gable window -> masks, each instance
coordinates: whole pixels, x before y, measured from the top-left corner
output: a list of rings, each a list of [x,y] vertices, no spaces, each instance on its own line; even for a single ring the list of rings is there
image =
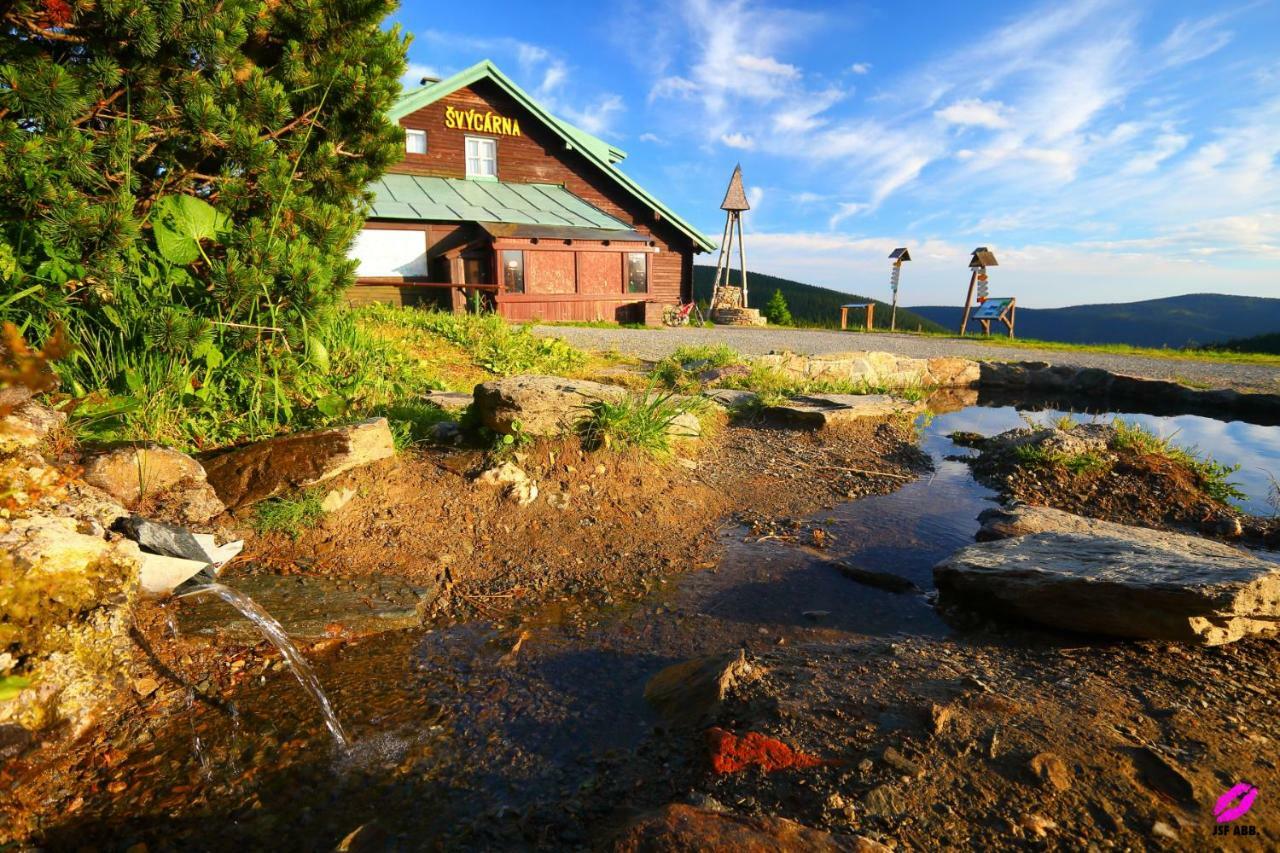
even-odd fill
[[[427,154],[427,136],[425,130],[417,129],[405,129],[405,144],[406,152],[410,154]]]
[[[495,139],[479,137],[466,137],[465,142],[466,170],[466,177],[470,179],[497,179],[497,143]]]
[[[647,253],[635,252],[626,254],[627,286],[629,293],[648,293],[648,276]]]

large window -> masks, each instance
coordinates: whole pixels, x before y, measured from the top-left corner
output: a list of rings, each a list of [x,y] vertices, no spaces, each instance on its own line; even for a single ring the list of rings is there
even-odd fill
[[[466,174],[467,178],[476,179],[497,179],[497,143],[495,139],[475,137],[465,137]]]
[[[524,252],[517,250],[504,250],[501,254],[503,273],[503,283],[505,291],[509,293],[525,293],[525,287]]]
[[[638,252],[626,254],[627,288],[629,293],[648,293],[648,281],[647,254]]]
[[[405,144],[407,154],[427,154],[427,135],[425,130],[415,129],[406,129]]]

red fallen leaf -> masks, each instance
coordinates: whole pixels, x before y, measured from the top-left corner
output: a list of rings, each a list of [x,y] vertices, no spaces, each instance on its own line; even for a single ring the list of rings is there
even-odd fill
[[[766,772],[792,768],[808,768],[828,763],[816,757],[793,749],[781,741],[751,731],[740,737],[714,726],[706,731],[712,767],[716,773],[723,774],[738,772],[752,766],[759,766]]]

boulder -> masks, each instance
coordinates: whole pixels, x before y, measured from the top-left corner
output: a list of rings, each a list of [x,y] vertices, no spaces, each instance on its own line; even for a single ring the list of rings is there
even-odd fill
[[[357,424],[284,436],[222,452],[205,459],[204,464],[210,484],[229,509],[238,509],[288,491],[304,488],[329,480],[343,473],[393,456],[395,451],[391,432],[386,418],[377,418]]]
[[[729,654],[701,657],[669,666],[653,676],[645,686],[644,697],[668,721],[677,725],[696,725],[710,717],[728,695],[738,684],[757,678],[759,673],[746,659],[744,651]]]
[[[204,523],[222,513],[225,508],[207,481],[205,468],[191,457],[172,449],[153,445],[140,445],[115,448],[92,453],[83,460],[85,482],[103,491],[130,510],[137,510],[146,503],[164,515],[185,524]]]
[[[866,853],[889,849],[867,839],[833,835],[824,831],[810,828],[786,819],[771,816],[747,817],[704,809],[684,804],[672,804],[636,820],[615,839],[613,849],[619,853],[673,853],[677,851],[740,851],[744,853],[770,853],[786,851],[840,851]]]
[[[29,392],[16,386],[4,389],[0,404],[0,452],[7,453],[40,444],[54,432],[65,424],[66,415],[32,401]]]
[[[1,656],[0,676],[29,677],[31,684],[10,701],[0,702],[0,727],[15,724],[31,732],[66,723],[74,737],[85,730],[122,680],[134,646],[129,635],[138,588],[140,551],[131,541],[110,542],[102,537],[80,533],[75,519],[38,516],[0,522],[0,614],[0,647],[17,651]]]
[[[1172,533],[1116,525],[1099,532],[1037,533],[965,547],[934,567],[934,577],[943,601],[966,604],[1059,629],[1121,637],[1168,640],[1217,645],[1280,628],[1280,565],[1220,543]]]
[[[795,379],[861,382],[872,387],[891,389],[922,387],[966,387],[978,385],[981,374],[980,364],[966,359],[951,357],[916,359],[885,352],[855,351],[806,356],[789,352],[771,353],[757,359],[758,364],[775,369]]]
[[[885,417],[897,414],[923,411],[923,404],[885,395],[813,394],[791,398],[784,403],[765,407],[761,413],[764,417],[795,426],[818,429],[869,417]]]
[[[552,376],[524,375],[478,384],[474,394],[476,412],[484,425],[497,433],[511,434],[517,431],[514,425],[518,421],[520,432],[531,435],[555,435],[573,432],[579,422],[587,416],[590,404],[601,401],[619,401],[627,395],[627,390],[620,387],[582,380],[575,380]]]

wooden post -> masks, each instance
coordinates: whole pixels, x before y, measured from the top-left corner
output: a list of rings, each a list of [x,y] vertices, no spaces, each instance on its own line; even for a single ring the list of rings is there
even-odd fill
[[[749,308],[748,293],[747,270],[745,255],[745,244],[743,236],[741,217],[741,213],[735,213],[734,217],[737,223],[738,235],[738,242],[741,270],[742,296],[742,308]]]
[[[722,269],[725,273],[727,285],[727,243],[730,238],[730,231],[731,219],[726,215],[726,223],[720,246],[721,250],[717,262],[716,273],[714,281],[709,310],[714,312],[716,305],[716,300],[721,284]]]
[[[841,310],[841,330],[847,330],[848,307],[842,306],[840,310]]]
[[[974,268],[970,280],[962,321],[959,332],[961,336],[965,335],[970,314],[974,292],[978,269]]]
[[[894,266],[897,273],[895,276],[895,287],[893,288],[891,314],[891,321],[890,332],[896,331],[896,309],[898,298],[898,290],[896,285],[897,277],[900,273],[902,263],[900,260],[895,262]]]
[[[874,309],[876,305],[872,302],[868,302],[866,306],[866,320],[865,331],[871,332],[873,328]]]

